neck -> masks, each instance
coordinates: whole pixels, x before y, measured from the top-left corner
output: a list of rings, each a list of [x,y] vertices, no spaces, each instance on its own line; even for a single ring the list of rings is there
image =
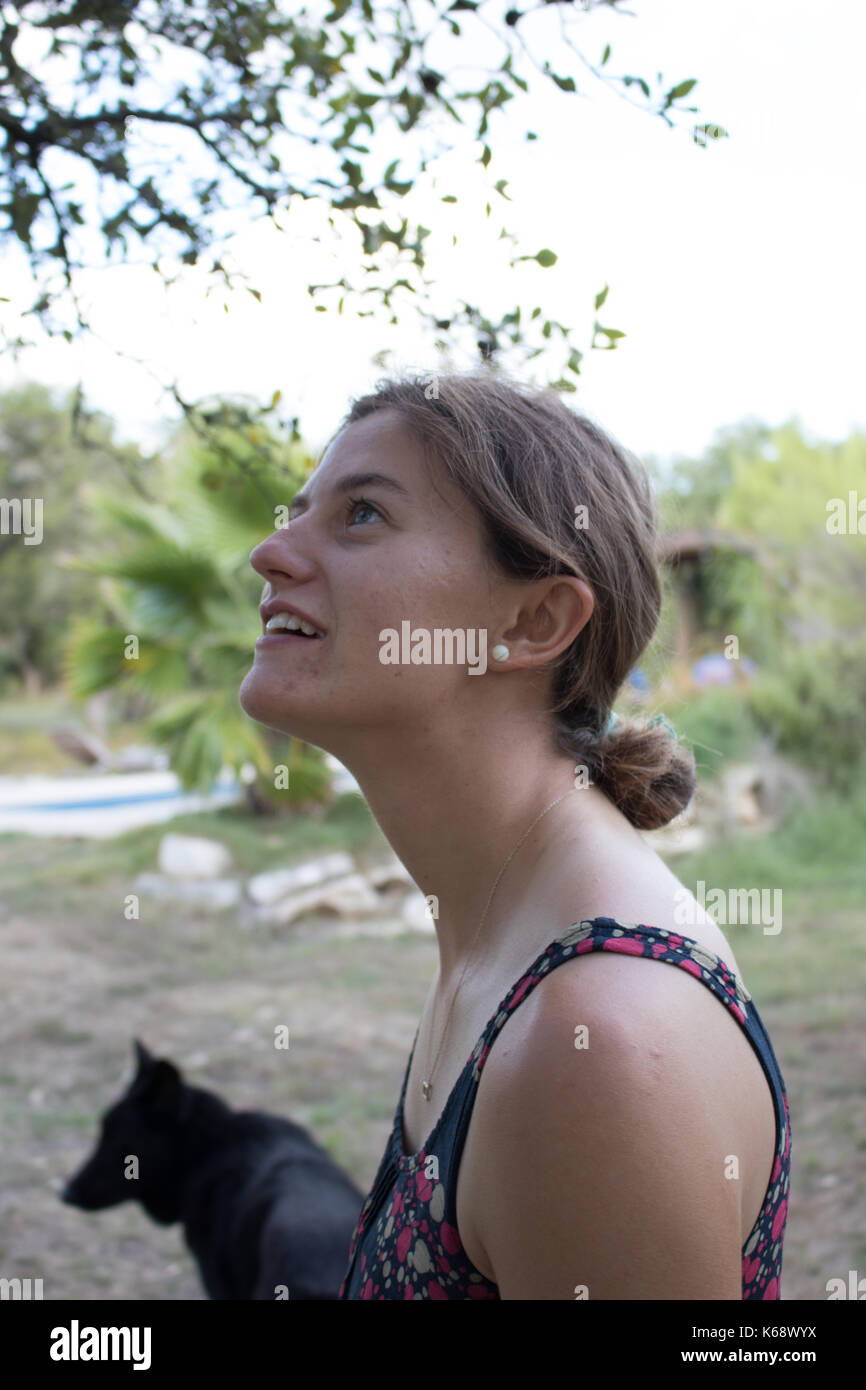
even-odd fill
[[[503,746],[501,727],[462,732],[427,728],[401,740],[398,730],[384,748],[381,738],[368,748],[354,746],[349,752],[334,750],[355,776],[383,832],[424,896],[437,899],[435,924],[440,954],[440,984],[456,978],[469,958],[493,885],[512,851],[540,813],[557,798],[562,798],[529,833],[500,878],[478,940],[479,948],[501,933],[503,920],[520,920],[520,907],[544,851],[565,831],[578,838],[607,800],[595,787],[574,791],[574,758],[550,746],[549,732],[528,719],[523,728],[509,724],[507,745]]]

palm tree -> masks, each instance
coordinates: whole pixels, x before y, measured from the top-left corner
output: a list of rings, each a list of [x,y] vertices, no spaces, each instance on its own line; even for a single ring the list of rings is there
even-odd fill
[[[98,574],[107,616],[80,616],[73,620],[63,653],[64,677],[71,694],[83,698],[108,688],[145,700],[148,736],[168,750],[170,763],[185,789],[209,790],[224,765],[246,779],[244,764],[255,767],[255,779],[246,782],[247,802],[255,812],[274,811],[287,804],[320,803],[330,798],[330,776],[322,751],[262,728],[241,709],[236,692],[252,661],[253,644],[260,631],[258,608],[262,585],[249,564],[249,553],[275,525],[275,506],[286,504],[308,476],[313,460],[298,440],[287,445],[236,408],[225,406],[209,417],[205,444],[186,426],[165,458],[155,462],[149,497],[116,498],[91,486],[88,497],[105,522],[109,552],[95,559],[68,558],[66,566]],[[278,781],[277,768],[288,769],[288,785]]]

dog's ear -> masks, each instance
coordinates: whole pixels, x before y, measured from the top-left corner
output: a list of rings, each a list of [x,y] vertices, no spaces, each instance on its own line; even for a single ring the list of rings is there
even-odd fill
[[[154,1060],[153,1056],[138,1038],[134,1038],[133,1041],[136,1059],[138,1066],[138,1073],[143,1072]]]
[[[179,1070],[167,1059],[152,1060],[148,1074],[140,1090],[140,1096],[145,1099],[150,1112],[164,1116],[177,1116],[180,1112],[184,1091],[184,1084]]]

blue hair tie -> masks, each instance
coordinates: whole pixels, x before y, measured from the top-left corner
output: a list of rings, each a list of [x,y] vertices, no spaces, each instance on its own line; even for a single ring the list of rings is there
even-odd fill
[[[671,739],[678,742],[678,736],[674,727],[664,714],[658,714],[648,721],[647,727],[652,728],[661,725]],[[609,717],[602,737],[605,738],[611,735],[622,722],[617,714],[612,712]]]
[[[652,728],[661,725],[666,731],[669,737],[675,741],[678,741],[678,736],[671,722],[662,714],[658,714],[649,721],[648,727]]]

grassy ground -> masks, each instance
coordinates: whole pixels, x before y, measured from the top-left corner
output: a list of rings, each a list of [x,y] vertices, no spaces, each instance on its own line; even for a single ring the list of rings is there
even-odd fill
[[[681,881],[694,892],[700,878],[708,886],[779,887],[783,894],[782,930],[776,935],[765,935],[759,925],[724,927],[771,1038],[788,1091],[793,1137],[792,1190],[784,1256],[783,1297],[822,1300],[829,1277],[846,1277],[851,1268],[866,1274],[866,1025],[862,1003],[866,994],[866,863],[862,848],[866,834],[866,797],[854,804],[826,801],[794,815],[783,829],[767,837],[722,843],[671,864]]]
[[[436,956],[435,940],[422,936],[337,938],[329,920],[294,928],[239,929],[232,911],[216,915],[142,899],[140,920],[126,920],[123,904],[138,871],[155,868],[157,846],[166,829],[214,836],[229,846],[244,874],[323,848],[348,847],[364,859],[388,849],[365,809],[347,797],[320,823],[254,822],[233,809],[183,818],[104,843],[0,836],[0,1164],[0,1274],[43,1278],[45,1299],[201,1299],[197,1271],[177,1228],[158,1228],[132,1203],[91,1216],[61,1205],[56,1191],[87,1154],[95,1137],[97,1116],[119,1094],[134,1035],[177,1062],[194,1082],[216,1090],[238,1107],[273,1109],[309,1126],[365,1191],[373,1178],[392,1119],[400,1082]],[[866,1035],[862,1010],[866,979],[863,945],[866,871],[860,851],[866,820],[866,799],[857,808],[823,804],[766,839],[726,842],[673,865],[685,885],[779,886],[784,892],[783,930],[773,937],[752,926],[726,929],[775,1048],[788,1089],[794,1133],[793,1185],[782,1282],[785,1298],[824,1299],[827,1279],[866,1269],[864,1194]],[[288,1052],[273,1048],[273,1029],[283,1023],[291,1030]]]

